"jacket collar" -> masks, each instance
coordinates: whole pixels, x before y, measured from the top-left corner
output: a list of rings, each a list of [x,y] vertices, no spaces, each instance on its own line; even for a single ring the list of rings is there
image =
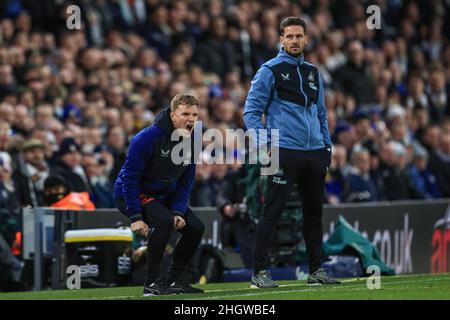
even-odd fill
[[[168,107],[160,112],[156,117],[154,123],[161,129],[167,133],[171,133],[174,129],[174,127],[172,121],[170,117],[170,107]]]
[[[289,63],[292,64],[299,65],[303,64],[304,60],[304,56],[303,52],[301,56],[297,58],[290,55],[285,51],[283,47],[279,50],[279,52],[277,56],[284,61]]]

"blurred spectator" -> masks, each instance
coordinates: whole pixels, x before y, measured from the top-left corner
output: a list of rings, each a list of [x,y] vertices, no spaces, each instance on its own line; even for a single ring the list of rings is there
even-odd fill
[[[348,172],[350,168],[347,164],[347,152],[346,148],[341,145],[334,145],[332,149],[332,157],[330,167],[327,173],[325,180],[325,193],[326,199],[329,204],[337,204],[341,202],[342,195],[346,187],[346,181],[344,175]]]
[[[430,76],[430,80],[427,95],[428,99],[431,118],[434,122],[437,122],[443,120],[445,116],[450,116],[450,96],[448,95],[449,85],[446,79],[445,72],[443,68],[439,66],[435,66],[435,67],[431,69]]]
[[[43,197],[44,189],[44,180],[48,177],[50,170],[45,160],[45,147],[41,140],[35,139],[32,139],[25,141],[22,147],[22,156],[18,167],[14,173],[14,180],[18,199],[23,207],[29,207],[27,206],[35,207],[44,205]]]
[[[110,208],[114,207],[114,203],[112,195],[113,193],[113,187],[105,173],[105,162],[103,161],[93,153],[89,154],[83,154],[82,159],[82,165],[86,172],[90,184],[92,188],[92,193],[90,197],[96,208]]]
[[[434,175],[427,169],[427,165],[429,156],[428,153],[424,147],[417,143],[412,145],[413,151],[413,161],[408,170],[409,175],[411,178],[412,182],[417,190],[426,195],[426,198],[437,198],[441,197],[441,193],[438,186],[437,181]]]
[[[221,241],[224,247],[234,247],[239,246],[241,258],[246,268],[252,268],[253,264],[253,248],[255,232],[255,226],[249,215],[245,201],[245,196],[246,192],[245,188],[244,179],[247,173],[244,166],[237,170],[228,172],[223,181],[222,186],[217,195],[216,203],[217,207],[223,218],[221,224]]]
[[[368,150],[363,149],[352,152],[352,167],[349,173],[346,177],[347,187],[342,197],[344,202],[355,202],[378,201],[380,199],[376,185],[372,180],[372,178],[369,173],[370,171],[370,156]]]
[[[12,177],[13,172],[12,168],[11,157],[8,153],[4,152],[0,152],[0,207],[2,211],[10,216],[14,219],[18,221],[20,204],[16,192],[15,186]]]
[[[212,189],[210,186],[210,182],[212,170],[212,166],[205,163],[201,163],[196,165],[196,173],[193,187],[191,193],[190,204],[193,206],[214,206],[214,194]]]
[[[450,182],[450,133],[441,134],[440,138],[439,147],[436,153],[440,167],[439,180],[438,180],[440,187],[444,190],[443,192],[445,197],[450,196],[449,190]]]
[[[211,21],[211,27],[210,32],[204,41],[200,43],[198,48],[194,55],[194,62],[201,66],[204,71],[213,72],[222,78],[224,78],[225,74],[229,72],[235,63],[235,54],[231,44],[226,38],[226,33],[227,25],[226,20],[222,17],[218,17]]]
[[[111,150],[113,158],[114,165],[110,174],[109,178],[113,184],[114,183],[120,170],[125,162],[126,158],[127,151],[126,147],[127,143],[124,131],[121,126],[114,126],[109,129],[106,134],[106,146]]]
[[[54,208],[72,210],[95,210],[95,205],[91,201],[87,192],[80,192],[80,193],[71,191],[69,184],[65,180],[62,176],[56,175],[50,175],[44,182],[44,201],[47,206]]]
[[[450,173],[448,167],[445,137],[448,133],[450,66],[449,28],[446,23],[450,9],[449,1],[437,0],[432,3],[409,1],[375,1],[381,8],[382,29],[372,32],[365,27],[365,8],[368,3],[350,0],[312,2],[244,0],[240,1],[118,0],[75,1],[81,8],[82,29],[68,31],[65,23],[67,16],[66,8],[75,2],[50,0],[32,1],[0,1],[0,151],[9,153],[14,174],[20,165],[20,146],[25,140],[38,139],[44,144],[46,160],[50,169],[60,171],[62,166],[57,150],[65,138],[73,137],[83,152],[94,153],[105,162],[104,172],[113,184],[130,140],[139,129],[152,123],[154,113],[168,105],[171,96],[182,91],[191,93],[200,100],[199,112],[205,128],[242,128],[242,109],[254,72],[265,62],[277,54],[279,46],[278,22],[286,15],[300,15],[309,21],[309,41],[305,51],[305,60],[317,64],[323,77],[330,129],[337,152],[343,147],[348,158],[360,147],[368,148],[370,156],[370,174],[382,198],[390,192],[383,191],[384,145],[395,140],[407,148],[415,140],[419,141],[428,151],[427,169],[435,178],[443,197],[450,197]],[[218,178],[196,179],[193,203],[213,205]],[[334,203],[342,201],[340,188],[345,185],[349,166],[345,165],[341,175],[331,167],[328,177],[328,201]],[[422,164],[424,157],[401,156],[394,168],[405,171]],[[70,182],[79,185],[80,189],[89,190],[87,177],[79,168],[78,173]],[[401,198],[416,197],[407,191]],[[74,156],[75,167],[80,168],[78,159]]]
[[[81,164],[81,149],[77,142],[71,137],[63,139],[58,154],[58,159],[56,164],[51,169],[51,175],[59,175],[65,179],[71,191],[78,192],[86,191],[91,194],[91,187],[89,183],[88,178]]]
[[[392,141],[382,145],[380,152],[380,164],[379,168],[383,182],[385,195],[386,199],[391,201],[395,200],[416,199],[421,199],[425,198],[425,194],[421,193],[416,187],[411,180],[405,169],[406,148],[398,142]]]
[[[347,64],[336,70],[335,81],[342,87],[344,91],[355,97],[356,103],[359,106],[365,103],[373,103],[375,100],[373,83],[371,79],[368,75],[364,63],[364,49],[362,45],[359,41],[352,41],[348,46],[347,54],[348,60]]]

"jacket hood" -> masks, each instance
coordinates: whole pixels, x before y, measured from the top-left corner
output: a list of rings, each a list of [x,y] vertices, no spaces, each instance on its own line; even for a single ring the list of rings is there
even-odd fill
[[[155,119],[155,124],[162,130],[167,133],[173,132],[174,128],[172,121],[170,117],[170,107],[167,107],[158,113]]]
[[[278,55],[276,56],[285,61],[289,63],[297,65],[298,64],[303,64],[304,60],[304,54],[302,53],[300,57],[297,58],[290,55],[284,50],[284,47],[282,47],[279,51]]]

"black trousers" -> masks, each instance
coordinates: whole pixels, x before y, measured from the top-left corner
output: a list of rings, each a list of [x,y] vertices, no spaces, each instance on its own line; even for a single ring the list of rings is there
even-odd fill
[[[321,252],[323,232],[322,227],[323,192],[325,175],[331,160],[331,153],[327,149],[323,149],[308,151],[299,151],[280,148],[280,168],[276,174],[268,177],[266,199],[263,208],[262,216],[256,228],[256,238],[254,262],[255,273],[268,268],[270,263],[268,251],[269,245],[279,219],[285,207],[287,199],[292,189],[293,183],[298,182],[303,212],[303,227],[306,250],[307,250],[310,274],[314,272],[321,266],[321,260],[322,256]]]
[[[144,222],[148,224],[150,230],[148,238],[147,249],[146,282],[149,283],[161,278],[160,272],[162,259],[173,228],[174,221],[174,217],[168,207],[155,200],[144,205],[142,213]],[[201,241],[205,228],[204,223],[196,217],[193,211],[188,207],[187,211],[184,217],[186,224],[184,228],[178,231],[182,235],[174,250],[172,263],[169,269],[169,273],[166,277],[170,282],[178,279],[186,266],[195,253]],[[123,214],[126,210],[125,202],[121,199],[116,199],[116,205]]]

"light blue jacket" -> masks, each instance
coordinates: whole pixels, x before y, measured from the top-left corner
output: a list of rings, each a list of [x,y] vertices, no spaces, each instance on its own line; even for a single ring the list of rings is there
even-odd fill
[[[315,150],[331,146],[331,142],[327,119],[327,112],[324,102],[324,92],[322,79],[318,70],[315,66],[304,61],[304,57],[295,58],[281,49],[276,57],[263,64],[254,77],[244,107],[244,119],[247,129],[274,129],[279,129],[279,147],[295,150]],[[264,113],[266,120],[264,125],[261,121]]]

